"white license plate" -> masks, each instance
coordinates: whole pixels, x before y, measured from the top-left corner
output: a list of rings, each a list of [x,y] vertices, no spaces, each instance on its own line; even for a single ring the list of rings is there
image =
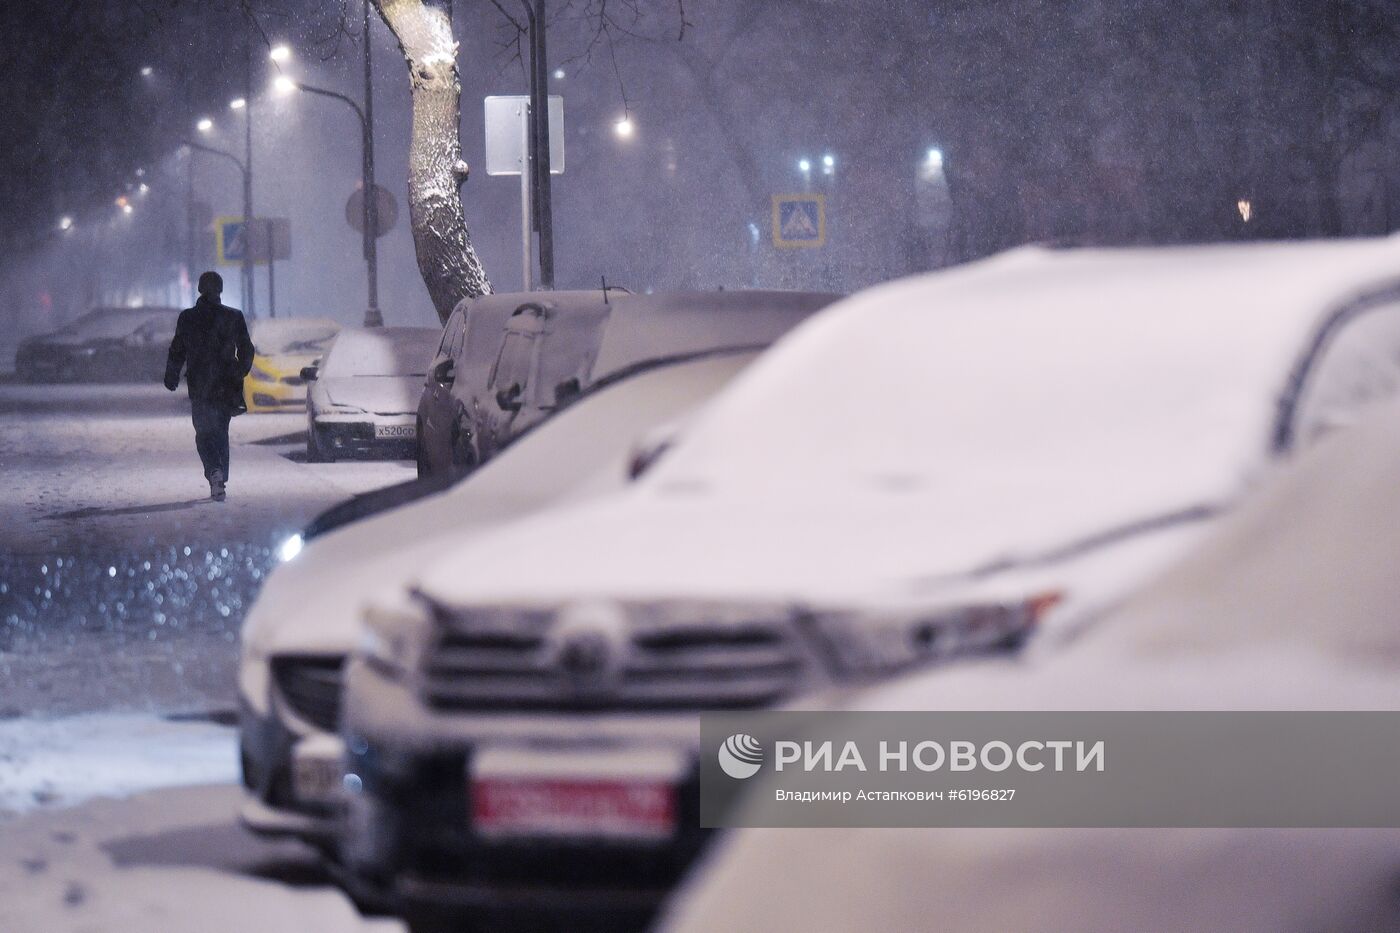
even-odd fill
[[[390,425],[376,424],[375,429],[375,439],[414,439],[416,435],[416,426],[412,424],[400,425]]]
[[[343,746],[338,737],[327,735],[317,735],[300,741],[292,750],[292,775],[293,793],[298,800],[309,802],[332,802],[340,797],[343,779]]]
[[[472,826],[478,834],[488,838],[569,838],[662,841],[674,836],[678,821],[678,785],[685,768],[684,758],[669,750],[632,750],[580,752],[482,749],[474,756],[469,782]]]

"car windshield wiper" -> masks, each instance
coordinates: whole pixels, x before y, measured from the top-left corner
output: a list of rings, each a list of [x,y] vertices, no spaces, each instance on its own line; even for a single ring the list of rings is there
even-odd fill
[[[1203,503],[1157,514],[1111,526],[1040,551],[1000,556],[964,570],[918,578],[918,584],[942,584],[951,582],[976,580],[1010,571],[1050,565],[1074,558],[1133,537],[1215,517],[1225,511],[1226,506],[1218,503]]]

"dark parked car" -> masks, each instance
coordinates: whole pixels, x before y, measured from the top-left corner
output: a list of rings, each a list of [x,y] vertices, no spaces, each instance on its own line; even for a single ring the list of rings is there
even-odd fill
[[[160,381],[169,345],[174,334],[179,309],[164,307],[98,308],[50,333],[28,338],[21,343],[16,353],[16,372],[25,382],[89,382]]]
[[[636,295],[612,290],[500,294],[462,302],[450,318],[429,371],[418,409],[418,467],[420,476],[465,472],[495,454],[504,444],[591,385],[608,376],[650,361],[682,358],[721,349],[767,346],[802,320],[841,297],[833,294],[773,291],[746,291]]]

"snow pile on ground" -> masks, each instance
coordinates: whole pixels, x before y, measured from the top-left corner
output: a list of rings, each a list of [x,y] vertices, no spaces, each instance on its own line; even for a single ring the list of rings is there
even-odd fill
[[[53,719],[17,719],[0,722],[0,821],[41,807],[67,806],[98,797],[120,797],[157,788],[196,784],[232,783],[238,780],[236,733],[232,728],[203,721],[177,721],[133,714],[95,714]]]

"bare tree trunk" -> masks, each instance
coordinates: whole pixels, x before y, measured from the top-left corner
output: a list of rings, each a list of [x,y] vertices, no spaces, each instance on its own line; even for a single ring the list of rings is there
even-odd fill
[[[460,197],[460,187],[467,177],[467,165],[461,160],[459,128],[461,91],[451,19],[451,0],[373,0],[376,9],[397,39],[409,70],[413,110],[409,165],[409,212],[419,269],[439,317],[445,323],[459,300],[491,293],[491,285],[471,242]]]

